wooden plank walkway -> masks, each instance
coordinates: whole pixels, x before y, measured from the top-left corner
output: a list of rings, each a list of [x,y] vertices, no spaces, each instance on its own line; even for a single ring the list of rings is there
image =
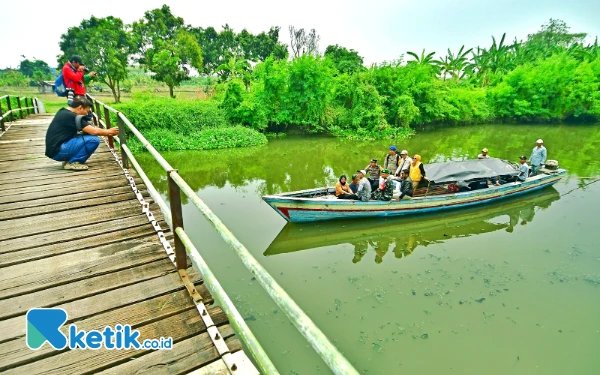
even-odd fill
[[[88,162],[90,170],[82,172],[64,171],[60,164],[45,157],[44,137],[52,115],[32,115],[25,119],[14,122],[0,138],[0,373],[23,374],[87,374],[98,373],[127,374],[136,373],[183,374],[192,372],[200,374],[230,374],[229,370],[215,347],[199,313],[142,209],[120,167],[103,141]],[[118,324],[128,324],[141,332],[140,339],[173,337],[173,350],[152,351],[136,350],[54,350],[47,344],[38,350],[27,349],[25,337],[27,310],[35,307],[60,307],[68,312],[68,320],[64,327],[76,322],[78,329],[100,329]],[[213,300],[197,272],[190,268],[186,271],[202,297],[212,319],[231,352],[242,362],[248,361],[221,307],[210,307]],[[129,171],[162,229],[172,243],[172,237],[158,207],[146,193],[142,181]],[[246,371],[232,371],[236,374]]]

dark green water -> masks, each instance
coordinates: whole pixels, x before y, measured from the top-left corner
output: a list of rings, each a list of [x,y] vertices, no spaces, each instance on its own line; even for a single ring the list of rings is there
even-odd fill
[[[338,175],[364,167],[372,156],[382,158],[390,144],[350,142],[331,138],[298,137],[276,140],[261,148],[197,152],[165,153],[166,157],[226,225],[358,369],[364,374],[596,374],[600,372],[600,262],[598,213],[600,209],[600,182],[584,186],[600,174],[600,126],[491,125],[485,126],[442,128],[425,131],[396,146],[421,155],[426,163],[475,157],[486,146],[491,156],[517,161],[521,154],[529,155],[536,139],[543,138],[550,157],[570,172],[557,186],[524,197],[478,208],[448,213],[383,220],[362,220],[300,225],[288,224],[259,198],[264,194],[323,186],[335,182]],[[197,210],[188,203],[184,208],[185,228],[282,374],[330,374],[328,370],[305,341]],[[165,174],[146,155],[139,159],[160,192],[166,196]]]

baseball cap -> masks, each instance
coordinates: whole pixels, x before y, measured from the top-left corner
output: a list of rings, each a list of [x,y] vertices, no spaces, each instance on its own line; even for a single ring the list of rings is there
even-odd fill
[[[366,171],[364,170],[357,170],[358,173],[363,173],[361,174],[366,175]]]
[[[539,139],[535,142],[538,143],[543,144],[543,140],[541,139]]]
[[[487,153],[488,151],[488,149],[487,148],[483,148],[482,151],[483,152]]]
[[[526,160],[527,158],[527,157],[523,155],[524,156],[520,156],[521,161],[522,160]]]
[[[397,150],[396,146],[393,146],[393,145],[388,148],[392,151],[396,151]]]
[[[75,55],[73,56],[68,60],[71,62],[75,62],[81,64],[83,64],[83,62],[80,56]]]
[[[401,153],[401,155],[404,154],[408,155],[408,151],[406,150],[402,150]]]
[[[389,169],[383,169],[382,172],[383,173],[389,174],[390,173]]]

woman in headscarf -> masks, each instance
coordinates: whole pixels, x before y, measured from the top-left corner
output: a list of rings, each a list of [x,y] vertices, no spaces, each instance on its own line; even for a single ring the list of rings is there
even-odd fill
[[[347,182],[347,178],[344,174],[340,176],[339,181],[336,183],[335,188],[335,194],[338,199],[346,199],[357,200],[358,196],[354,194],[350,188],[349,184]]]
[[[413,183],[413,191],[417,192],[416,191],[419,184],[422,179],[428,180],[426,176],[425,170],[423,165],[421,162],[421,155],[415,154],[412,162],[410,167],[409,176]]]

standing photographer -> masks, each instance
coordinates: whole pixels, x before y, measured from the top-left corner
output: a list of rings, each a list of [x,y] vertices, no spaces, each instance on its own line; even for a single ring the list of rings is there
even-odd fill
[[[91,72],[86,75],[87,69],[83,64],[81,57],[75,55],[71,57],[67,63],[63,66],[62,73],[66,88],[69,90],[69,95],[68,102],[72,100],[73,95],[85,96],[86,92],[85,83],[87,83],[97,76],[96,72]]]

